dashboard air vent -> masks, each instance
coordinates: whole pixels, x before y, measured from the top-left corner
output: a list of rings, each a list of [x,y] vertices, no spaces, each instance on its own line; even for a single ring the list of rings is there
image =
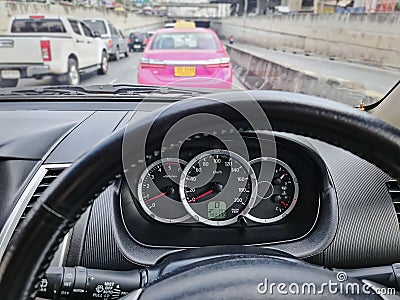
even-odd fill
[[[25,220],[26,216],[30,210],[39,198],[41,195],[50,185],[61,173],[65,168],[56,168],[52,169],[47,169],[47,171],[45,175],[36,189],[33,194],[22,215],[20,219],[20,223],[24,218]]]
[[[396,180],[390,180],[387,182],[387,186],[390,194],[392,198],[393,202],[397,215],[397,217],[400,224],[400,182]]]

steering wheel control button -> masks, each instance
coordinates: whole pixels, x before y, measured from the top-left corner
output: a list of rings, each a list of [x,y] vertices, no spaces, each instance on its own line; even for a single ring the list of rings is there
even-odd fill
[[[42,278],[39,284],[38,293],[42,298],[49,299],[53,299],[55,295],[54,291],[61,291],[61,287],[64,270],[64,268],[58,267],[49,267],[44,278]]]
[[[62,288],[60,292],[60,295],[63,296],[68,296],[73,290],[75,283],[76,274],[75,272],[75,268],[67,267],[65,267],[64,270],[64,274],[62,282]]]
[[[87,277],[86,268],[80,267],[76,267],[75,270],[75,283],[73,291],[75,293],[83,293],[85,292],[86,278]]]
[[[82,267],[50,267],[46,272],[40,283],[37,296],[46,299],[57,299],[61,298],[76,299],[117,299],[126,295],[130,292],[141,287],[142,279],[142,275],[139,270],[127,271],[113,271],[89,269]]]

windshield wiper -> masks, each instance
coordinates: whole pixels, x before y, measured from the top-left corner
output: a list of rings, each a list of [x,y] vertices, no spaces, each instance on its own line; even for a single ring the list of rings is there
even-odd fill
[[[101,96],[124,97],[138,97],[142,99],[149,97],[153,99],[156,98],[161,98],[162,101],[169,98],[178,99],[195,97],[207,92],[203,90],[199,91],[190,89],[184,89],[169,87],[163,87],[128,84],[117,84],[115,85],[94,85],[85,87],[79,86],[53,86],[35,87],[7,90],[0,90],[0,96],[22,96],[26,97],[33,96]]]
[[[110,87],[115,90],[112,93],[122,95],[134,95],[143,94],[161,95],[176,94],[185,95],[189,97],[195,97],[201,94],[206,92],[193,89],[185,89],[170,87],[145,86],[145,85],[116,84],[111,86],[103,86],[106,87]]]
[[[0,95],[3,96],[9,96],[18,95],[26,96],[49,95],[85,95],[87,94],[84,90],[79,87],[58,87],[54,86],[56,87],[40,87],[24,88],[12,90],[0,90]]]

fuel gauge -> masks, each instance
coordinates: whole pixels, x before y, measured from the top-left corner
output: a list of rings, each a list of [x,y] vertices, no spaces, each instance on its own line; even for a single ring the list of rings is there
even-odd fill
[[[253,159],[250,163],[257,177],[257,195],[254,207],[250,211],[247,216],[250,219],[256,222],[263,223],[272,223],[282,219],[288,215],[292,211],[296,204],[298,198],[299,188],[298,182],[294,172],[287,164],[280,160],[274,158],[264,157]]]

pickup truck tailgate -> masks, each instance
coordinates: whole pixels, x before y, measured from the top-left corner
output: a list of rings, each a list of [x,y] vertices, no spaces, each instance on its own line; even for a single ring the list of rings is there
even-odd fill
[[[0,36],[0,64],[22,64],[43,63],[42,55],[40,45],[40,37],[29,37],[23,36],[19,37],[13,36]]]

